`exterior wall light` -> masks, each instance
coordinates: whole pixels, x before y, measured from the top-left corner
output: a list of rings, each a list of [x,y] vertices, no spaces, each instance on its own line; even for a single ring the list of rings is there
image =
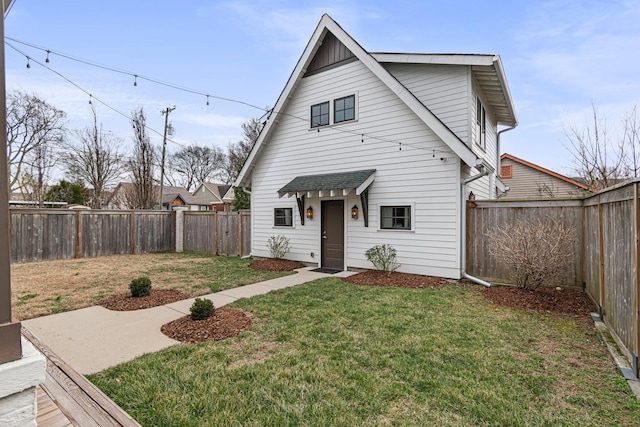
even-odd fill
[[[312,219],[313,217],[313,210],[311,206],[309,206],[306,211],[306,218],[308,219]]]
[[[351,218],[354,219],[358,219],[358,209],[357,205],[354,205],[351,209]]]

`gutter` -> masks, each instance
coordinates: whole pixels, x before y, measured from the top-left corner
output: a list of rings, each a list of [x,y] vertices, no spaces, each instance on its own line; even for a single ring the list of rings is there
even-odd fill
[[[466,196],[466,189],[468,184],[489,174],[491,169],[484,161],[483,163],[477,167],[481,170],[479,173],[462,181],[461,188],[461,257],[461,277],[483,286],[487,287],[491,287],[490,283],[476,277],[469,275],[466,271]]]

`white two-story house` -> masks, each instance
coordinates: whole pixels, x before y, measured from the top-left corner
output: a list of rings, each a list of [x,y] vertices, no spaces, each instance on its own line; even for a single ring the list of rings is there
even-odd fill
[[[517,120],[500,57],[495,55],[376,53],[367,52],[332,19],[324,14],[305,49],[266,123],[235,184],[251,192],[252,230],[252,256],[269,257],[267,242],[271,235],[285,235],[290,241],[291,248],[287,258],[338,270],[374,267],[366,258],[365,251],[375,245],[386,243],[397,249],[399,271],[457,279],[464,276],[465,202],[472,191],[477,198],[492,199],[503,185],[499,179],[499,125],[506,131],[516,126]]]

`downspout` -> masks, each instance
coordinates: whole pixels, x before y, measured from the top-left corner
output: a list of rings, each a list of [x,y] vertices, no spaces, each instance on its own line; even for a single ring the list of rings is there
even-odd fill
[[[470,275],[466,273],[466,188],[469,183],[485,176],[489,174],[489,170],[485,164],[483,164],[478,167],[481,169],[480,173],[463,180],[461,186],[461,277],[483,286],[487,287],[491,287],[491,284],[476,277]]]
[[[242,186],[241,188],[244,193],[251,195],[251,191],[246,188],[246,186]],[[241,259],[247,259],[252,257],[252,255],[250,252],[249,255],[241,257]],[[253,204],[252,205],[253,207]],[[253,218],[253,215],[252,216]],[[253,230],[253,227],[252,228]]]
[[[517,124],[510,127],[508,127],[497,132],[496,141],[496,165],[497,175],[499,178],[500,174],[501,157],[500,148],[500,138],[502,133],[510,131],[516,128]],[[501,197],[496,194],[496,198],[498,199]]]

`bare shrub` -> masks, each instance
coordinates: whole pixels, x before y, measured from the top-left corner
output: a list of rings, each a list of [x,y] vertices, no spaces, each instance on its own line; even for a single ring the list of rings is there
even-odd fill
[[[289,252],[290,248],[290,240],[283,235],[273,235],[268,239],[267,246],[270,250],[270,254],[272,258],[281,259]]]
[[[546,283],[550,285],[558,281],[572,260],[572,248],[576,240],[573,228],[549,218],[526,221],[518,221],[504,226],[492,228],[486,235],[489,240],[489,253],[499,262],[506,264],[510,269],[510,275],[515,285],[528,290],[533,290]]]
[[[365,255],[370,262],[374,265],[376,269],[385,272],[393,272],[401,266],[397,261],[397,251],[390,245],[384,244],[382,245],[377,245],[369,249],[365,253]]]

